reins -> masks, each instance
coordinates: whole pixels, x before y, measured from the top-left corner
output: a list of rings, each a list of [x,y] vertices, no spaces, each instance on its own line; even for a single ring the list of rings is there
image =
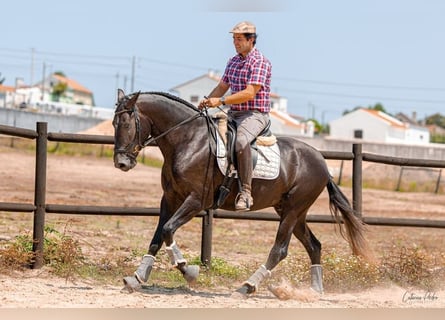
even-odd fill
[[[144,143],[139,146],[143,147],[147,146],[151,143],[152,143],[166,135],[172,131],[183,125],[196,119],[203,115],[200,113],[198,113],[184,120],[167,130],[155,137],[150,137],[144,141]]]

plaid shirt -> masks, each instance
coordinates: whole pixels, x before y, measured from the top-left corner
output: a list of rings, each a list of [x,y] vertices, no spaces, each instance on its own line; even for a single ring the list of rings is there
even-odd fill
[[[271,104],[270,99],[271,67],[272,68],[270,61],[266,58],[254,47],[248,54],[245,59],[239,54],[231,58],[227,64],[225,71],[221,80],[230,86],[232,94],[244,90],[248,84],[262,85],[260,89],[257,93],[254,99],[240,104],[231,105],[231,110],[241,111],[244,110],[257,110],[261,112],[269,112]]]

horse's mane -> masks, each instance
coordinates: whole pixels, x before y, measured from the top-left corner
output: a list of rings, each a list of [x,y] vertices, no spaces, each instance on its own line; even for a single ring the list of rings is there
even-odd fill
[[[199,112],[200,110],[195,106],[189,102],[179,97],[166,92],[159,92],[153,91],[155,92],[143,92],[140,94],[144,94],[157,95],[162,96],[180,103],[194,110]],[[137,93],[133,93],[129,95],[131,96]]]

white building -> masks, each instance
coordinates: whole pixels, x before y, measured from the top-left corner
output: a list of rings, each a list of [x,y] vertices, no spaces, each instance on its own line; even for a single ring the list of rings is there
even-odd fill
[[[111,119],[114,113],[114,109],[94,106],[94,102],[93,93],[73,79],[67,78],[56,74],[52,74],[46,78],[43,86],[41,81],[33,86],[26,86],[17,79],[15,87],[12,87],[0,85],[0,107],[7,108],[19,108],[34,112],[50,113],[64,115],[72,115],[103,119]],[[66,84],[66,90],[60,97],[54,98],[53,87],[61,82]]]
[[[383,112],[375,110],[361,108],[347,114],[340,118],[330,122],[330,134],[329,138],[335,139],[390,143],[415,144],[428,144],[430,139],[430,135],[427,128],[403,122]]]
[[[305,123],[301,122],[296,119],[291,117],[287,112],[287,99],[271,92],[271,110],[270,114],[271,120],[271,130],[274,134],[285,135],[292,135],[309,137],[313,137],[314,133],[314,126],[312,122]],[[181,98],[197,106],[200,101],[213,90],[213,88],[217,85],[221,78],[219,75],[212,71],[209,72],[201,76],[178,85],[169,90],[171,91]]]
[[[15,96],[14,97],[15,88],[10,86],[5,86],[0,84],[0,107],[7,108],[12,108],[14,104],[14,100]]]

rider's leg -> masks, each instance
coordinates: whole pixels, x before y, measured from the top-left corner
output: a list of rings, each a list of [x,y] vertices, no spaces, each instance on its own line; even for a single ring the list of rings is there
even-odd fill
[[[239,178],[241,182],[242,189],[240,193],[237,197],[235,206],[236,210],[240,211],[245,210],[249,210],[253,203],[253,199],[251,195],[252,170],[253,172],[251,153],[250,145],[248,144],[242,149],[237,151],[237,156],[238,172]]]
[[[241,182],[242,189],[240,193],[238,194],[235,205],[235,209],[239,211],[248,211],[253,204],[253,199],[251,195],[251,187],[253,166],[250,145],[252,142],[265,127],[269,120],[268,114],[252,111],[247,112],[239,112],[233,117],[237,124],[237,134],[235,147],[237,155],[238,175]]]

